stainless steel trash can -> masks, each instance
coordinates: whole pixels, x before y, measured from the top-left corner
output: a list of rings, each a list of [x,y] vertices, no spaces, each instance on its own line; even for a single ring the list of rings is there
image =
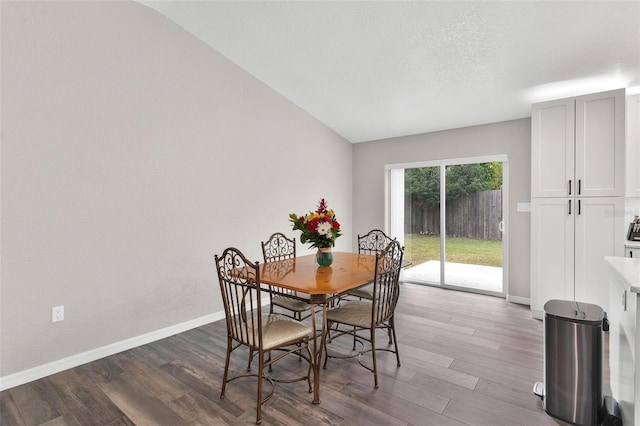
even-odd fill
[[[602,390],[603,366],[603,325],[605,314],[601,307],[591,304],[561,300],[550,300],[544,306],[544,369],[545,373],[544,394],[544,409],[549,415],[566,422],[586,426],[600,426],[601,412],[604,399]]]

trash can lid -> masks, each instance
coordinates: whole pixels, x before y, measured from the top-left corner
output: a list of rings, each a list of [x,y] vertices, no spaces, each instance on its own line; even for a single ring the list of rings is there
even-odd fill
[[[545,303],[544,308],[545,315],[547,315],[568,321],[592,325],[601,325],[605,315],[603,310],[600,306],[593,304],[564,300],[550,300]]]

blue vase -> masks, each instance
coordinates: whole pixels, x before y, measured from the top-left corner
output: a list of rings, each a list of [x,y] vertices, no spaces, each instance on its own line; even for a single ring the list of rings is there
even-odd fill
[[[333,255],[331,249],[332,248],[319,248],[316,254],[316,260],[319,266],[324,267],[329,266],[332,264],[333,260]]]

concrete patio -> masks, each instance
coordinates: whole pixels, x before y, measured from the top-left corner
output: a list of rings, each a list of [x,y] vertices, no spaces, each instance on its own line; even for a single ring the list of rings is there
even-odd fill
[[[503,271],[503,267],[496,267],[480,265],[445,262],[445,269],[446,285],[469,288],[489,292],[502,292]],[[440,261],[436,260],[431,260],[403,270],[403,278],[404,282],[420,283],[425,284],[440,285]]]

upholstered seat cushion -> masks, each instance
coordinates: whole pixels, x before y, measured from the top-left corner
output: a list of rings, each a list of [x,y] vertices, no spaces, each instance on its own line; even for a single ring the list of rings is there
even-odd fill
[[[370,300],[373,299],[373,284],[368,284],[368,285],[352,290],[348,291],[347,294],[353,296],[358,297],[362,299]]]
[[[273,296],[272,302],[274,305],[282,307],[291,311],[298,312],[302,312],[308,310],[310,307],[309,303],[302,300],[297,299],[293,297],[289,297],[280,295]]]
[[[358,327],[369,328],[371,327],[372,313],[372,303],[368,300],[363,300],[361,301],[350,301],[345,303],[341,303],[338,307],[327,311],[327,320]]]
[[[267,350],[293,343],[302,339],[312,334],[312,328],[300,322],[285,316],[277,314],[271,314],[269,315],[263,315],[262,319],[263,333],[263,349]],[[253,346],[258,346],[257,334],[250,324],[248,324],[249,335],[248,338],[248,343]],[[244,328],[240,327],[239,333],[244,337]]]
[[[300,322],[282,315],[274,315],[272,314],[263,316],[263,346],[265,350],[284,345],[288,342],[296,341],[312,334],[312,328]]]

